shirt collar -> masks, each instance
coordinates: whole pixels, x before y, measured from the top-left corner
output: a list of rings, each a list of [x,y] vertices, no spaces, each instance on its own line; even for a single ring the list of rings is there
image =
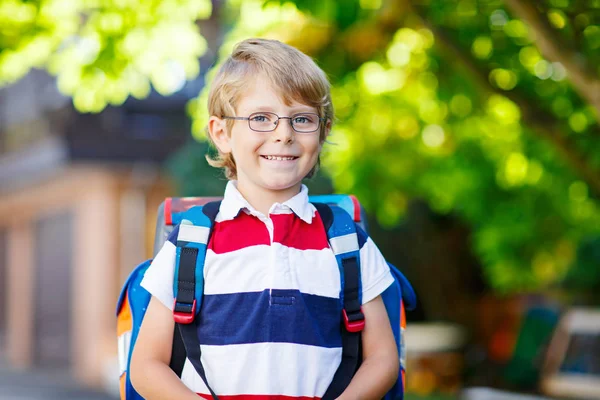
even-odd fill
[[[231,220],[235,218],[241,210],[247,210],[250,214],[259,216],[263,214],[255,209],[242,195],[237,188],[237,181],[229,181],[226,187],[224,195],[220,208],[220,220]],[[308,196],[308,188],[303,184],[300,192],[288,200],[282,203],[277,203],[273,204],[269,211],[269,214],[277,214],[281,210],[290,210],[305,222],[311,224],[313,219],[314,209],[310,203]]]

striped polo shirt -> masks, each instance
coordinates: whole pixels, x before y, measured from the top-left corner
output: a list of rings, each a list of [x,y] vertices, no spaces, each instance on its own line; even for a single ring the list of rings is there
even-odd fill
[[[252,207],[237,190],[235,181],[230,181],[227,186],[207,249],[204,273],[204,296],[198,321],[198,332],[203,364],[209,384],[220,398],[229,400],[304,399],[320,399],[327,389],[340,363],[342,354],[341,331],[340,274],[335,257],[329,246],[323,223],[317,211],[309,201],[307,188],[303,185],[300,193],[282,204],[275,203],[266,216]],[[380,295],[393,281],[387,263],[372,240],[359,228],[359,238],[363,304]],[[142,286],[169,308],[174,308],[173,288],[176,230],[166,242],[145,274]],[[203,397],[211,398],[208,390],[190,362],[186,360],[181,378],[185,385]]]

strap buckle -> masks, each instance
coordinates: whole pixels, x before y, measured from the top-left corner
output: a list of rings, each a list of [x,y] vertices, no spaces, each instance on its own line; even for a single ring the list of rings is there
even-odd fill
[[[362,306],[358,311],[351,313],[350,318],[345,309],[342,310],[344,322],[347,331],[353,333],[360,332],[364,329],[365,325],[365,320],[364,315],[362,311]]]
[[[189,324],[193,322],[195,317],[196,309],[196,299],[194,299],[192,304],[184,303],[177,302],[176,298],[174,302],[173,312],[174,322],[181,324]]]

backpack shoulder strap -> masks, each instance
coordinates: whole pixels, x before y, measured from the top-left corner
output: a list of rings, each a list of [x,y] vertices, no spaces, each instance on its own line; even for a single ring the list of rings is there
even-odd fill
[[[176,244],[176,254],[174,286],[173,290],[175,299],[173,314],[176,323],[188,324],[193,322],[200,309],[202,299],[204,283],[203,272],[207,246],[214,221],[221,202],[214,202],[201,206],[195,206],[186,211],[179,226]]]
[[[182,224],[194,227],[208,228],[208,233],[204,230],[192,230],[187,234],[182,235],[178,232],[177,243],[177,253],[174,284],[175,301],[174,314],[176,305],[188,306],[189,313],[187,318],[194,320],[200,309],[204,285],[203,272],[206,253],[206,247],[210,238],[215,219],[220,207],[220,201],[207,203],[203,206],[197,206],[185,213]],[[171,369],[180,377],[182,373],[185,361],[188,354],[192,363],[199,373],[208,388],[212,392],[207,382],[203,367],[200,362],[200,348],[196,334],[195,324],[185,323],[187,319],[178,321],[175,317],[176,323],[173,338],[172,353],[170,365]],[[187,239],[201,239],[192,244]],[[193,293],[191,308],[189,301]],[[181,253],[185,254],[183,259]]]
[[[360,261],[359,244],[356,225],[351,216],[343,209],[337,206],[331,206],[321,203],[314,203],[320,215],[326,230],[328,240],[337,260],[342,280],[342,286],[341,299],[345,312],[349,318],[348,322],[359,321],[365,322],[360,309],[362,301],[360,267]],[[355,323],[346,326],[348,330],[359,330]]]
[[[314,202],[313,205],[317,210],[320,216],[325,228],[326,233],[329,235],[329,230],[333,222],[333,213],[329,205],[322,203],[318,202]]]
[[[343,307],[342,348],[342,360],[322,400],[328,400],[338,398],[349,384],[359,365],[361,332],[364,327],[364,315],[361,308],[361,289],[359,245],[355,222],[349,214],[342,208],[321,203],[313,203],[317,209],[325,227],[330,245],[336,257],[341,278],[341,291],[340,296]]]

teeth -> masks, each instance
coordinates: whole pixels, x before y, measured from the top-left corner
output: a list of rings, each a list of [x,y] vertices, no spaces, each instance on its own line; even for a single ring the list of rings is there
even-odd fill
[[[282,161],[287,160],[292,160],[295,158],[293,157],[281,157],[268,155],[263,157],[267,158],[265,159],[272,160]]]

